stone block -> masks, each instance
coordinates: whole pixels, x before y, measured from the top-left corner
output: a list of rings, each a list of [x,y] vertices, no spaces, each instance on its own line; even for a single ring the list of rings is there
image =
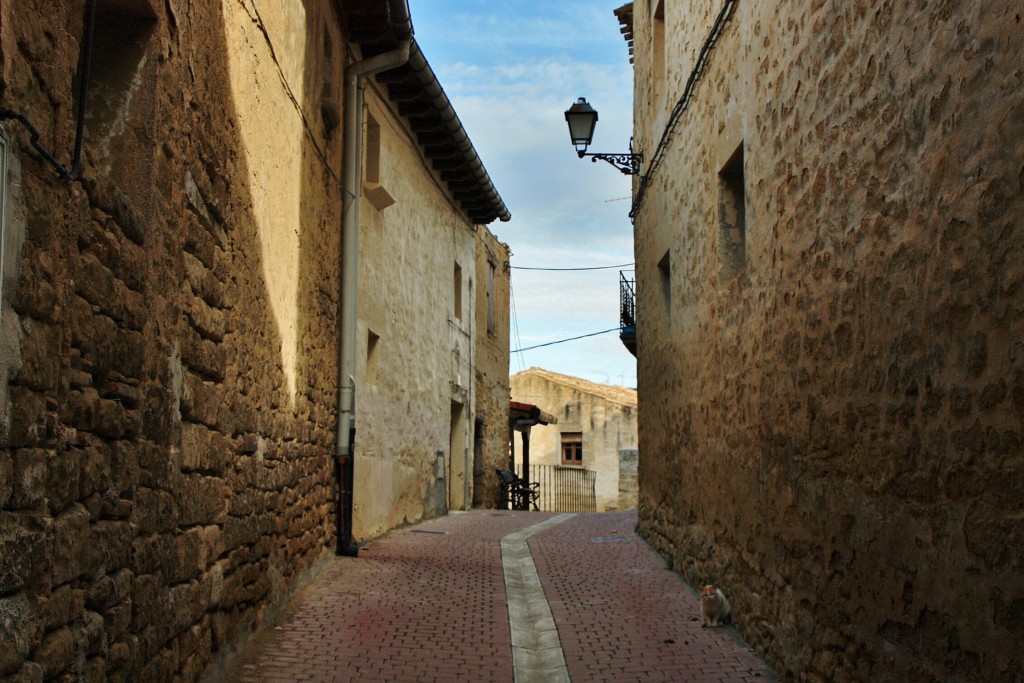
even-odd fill
[[[49,583],[54,559],[51,551],[52,535],[52,522],[49,518],[38,513],[16,513],[0,512],[0,594],[10,594],[26,586],[40,586]]]
[[[224,288],[219,279],[196,257],[186,252],[184,256],[186,279],[190,286],[192,293],[200,298],[212,307],[221,308],[225,306]]]
[[[40,627],[38,633],[34,633],[32,611],[29,599],[24,593],[12,597],[0,598],[0,675],[8,674],[20,669],[23,662],[28,656],[34,642],[42,632]]]
[[[109,448],[101,441],[97,440],[87,447],[81,449],[81,464],[78,478],[80,496],[84,498],[98,493],[107,493],[110,489],[110,480],[111,476]]]
[[[0,454],[0,509],[4,509],[8,507],[12,496],[14,495],[14,488],[15,466],[9,450]],[[16,504],[11,507],[18,507]]]
[[[226,334],[226,320],[223,312],[206,304],[202,299],[192,297],[186,310],[186,316],[193,328],[203,338],[219,344]]]
[[[175,497],[167,491],[143,487],[136,489],[135,498],[135,506],[131,519],[132,523],[136,525],[139,534],[144,535],[156,533],[166,533],[175,529],[178,523],[177,510],[175,503]]]
[[[209,429],[202,425],[187,423],[183,423],[181,427],[181,471],[219,475],[223,473],[225,464],[229,459],[231,452],[230,444],[226,438],[218,432]]]
[[[169,620],[171,636],[182,633],[198,622],[206,611],[209,605],[210,597],[210,583],[199,581],[190,581],[172,586],[169,590],[168,597],[170,610],[164,617]]]
[[[80,675],[80,683],[107,683],[107,666],[106,661],[102,656],[90,657],[86,662]]]
[[[33,658],[43,669],[44,679],[48,680],[54,678],[71,666],[75,659],[75,645],[74,638],[71,628],[63,627],[53,632],[49,633],[35,651]]]
[[[57,588],[46,598],[41,606],[40,611],[43,616],[45,628],[49,630],[53,630],[61,626],[68,625],[79,619],[84,612],[85,602],[85,590],[78,588],[74,588],[66,584]]]
[[[12,408],[8,444],[10,448],[32,447],[46,442],[48,437],[47,420],[47,405],[43,396],[27,388],[18,386],[9,387]]]
[[[13,309],[20,314],[36,321],[55,321],[58,301],[57,291],[53,284],[53,264],[51,256],[45,252],[35,251],[31,257],[27,255],[22,261],[18,288],[12,302]]]
[[[202,525],[224,522],[227,517],[227,506],[228,488],[223,479],[193,474],[184,474],[178,480],[175,489],[175,497],[178,509],[178,521],[181,526]]]
[[[21,327],[22,331],[20,366],[15,376],[17,382],[21,385],[35,390],[52,392],[56,391],[63,358],[61,351],[63,343],[63,334],[59,325],[48,324],[26,318]]]
[[[80,485],[81,465],[84,456],[80,449],[69,448],[54,452],[49,452],[46,464],[47,474],[46,494],[50,511],[54,514],[66,509],[80,497]]]
[[[37,662],[25,662],[17,673],[8,676],[2,679],[4,683],[43,683],[43,669]]]
[[[113,319],[105,315],[95,313],[91,304],[81,297],[73,297],[69,309],[70,326],[72,333],[72,344],[81,351],[81,368],[94,376],[102,376],[112,369],[125,377],[133,378],[142,377],[147,349],[144,338],[140,332],[119,327]]]
[[[134,607],[132,616],[131,631],[140,636],[140,645],[148,651],[142,656],[148,656],[152,653],[149,641],[153,640],[154,633],[146,634],[145,632],[150,626],[165,619],[170,607],[167,590],[163,577],[158,574],[149,574],[134,576],[131,601]]]
[[[260,524],[259,517],[255,515],[249,515],[244,517],[228,517],[223,526],[223,542],[226,550],[230,550],[255,543],[260,538]]]
[[[116,641],[126,633],[131,623],[133,606],[131,598],[126,598],[124,602],[106,609],[102,612],[104,619],[104,626],[108,643]]]
[[[172,552],[172,562],[173,572],[167,576],[170,583],[174,583],[198,578],[206,569],[208,554],[204,541],[204,529],[200,527],[193,527],[174,537]]]
[[[171,487],[173,478],[177,475],[177,469],[172,459],[169,447],[150,443],[143,441],[137,441],[132,444],[138,455],[133,454],[127,455],[138,464],[138,485],[142,487],[166,489]],[[116,471],[112,474],[117,475]]]
[[[53,583],[62,584],[84,575],[89,576],[95,575],[100,567],[100,551],[92,532],[89,513],[81,504],[75,503],[53,520]]]
[[[181,349],[182,361],[190,370],[203,378],[217,382],[223,381],[227,364],[226,351],[222,346],[213,341],[202,338],[199,334],[193,333]]]
[[[11,485],[8,504],[11,508],[18,509],[34,508],[44,502],[47,494],[47,463],[53,456],[52,452],[44,449],[20,449],[13,452],[13,463],[8,460],[12,467],[12,473],[10,479]]]
[[[97,406],[95,426],[95,432],[100,435],[109,439],[131,439],[137,436],[141,430],[142,422],[141,412],[129,409],[119,400],[100,399]]]
[[[181,399],[181,416],[183,420],[200,423],[214,428],[218,426],[225,405],[223,386],[203,380],[200,376],[187,371],[184,378],[184,384]]]
[[[107,646],[106,636],[102,615],[86,609],[80,622],[72,626],[72,631],[76,644],[76,648],[79,653],[83,652],[87,655],[96,655],[106,650]]]
[[[178,399],[170,394],[166,388],[158,385],[151,385],[147,389],[142,400],[142,435],[152,442],[159,445],[170,445],[173,439],[178,422]]]

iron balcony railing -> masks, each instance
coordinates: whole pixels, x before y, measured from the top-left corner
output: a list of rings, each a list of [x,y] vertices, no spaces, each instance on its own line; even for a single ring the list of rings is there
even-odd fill
[[[589,512],[596,511],[596,472],[582,468],[553,465],[531,465],[529,481],[539,483],[539,497],[536,504],[541,511],[574,512]],[[522,477],[522,464],[516,463],[516,474]]]
[[[631,353],[636,357],[636,307],[635,284],[635,271],[620,271],[620,339]]]

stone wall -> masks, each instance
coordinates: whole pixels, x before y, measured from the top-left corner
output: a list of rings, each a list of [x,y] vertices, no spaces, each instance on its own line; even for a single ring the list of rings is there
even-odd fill
[[[474,426],[473,459],[473,507],[493,508],[499,506],[500,486],[494,470],[508,467],[509,447],[509,402],[510,286],[509,247],[483,228],[477,235],[476,264],[477,297],[476,306],[476,342],[474,358],[474,378],[476,393],[476,418]]]
[[[252,3],[100,2],[81,182],[64,181],[28,145],[28,132],[13,120],[4,124],[13,141],[3,293],[3,427],[0,445],[0,681],[195,681],[318,567],[334,534],[332,452],[337,379],[338,237],[340,190],[328,167],[340,168],[340,132],[320,116],[322,98],[333,98],[325,72],[340,73],[344,43],[328,3],[260,3],[266,14],[256,20]],[[76,81],[84,2],[24,1],[0,6],[0,90],[3,106],[20,111],[39,128],[42,143],[67,165],[75,133]],[[261,85],[257,103],[245,82]]]
[[[638,493],[639,450],[635,448],[626,448],[619,451],[618,500],[618,509],[631,509],[637,507]]]
[[[1024,428],[1024,93],[1020,55],[1024,50],[1021,8],[1008,0],[985,3],[809,0],[790,3],[737,3],[659,165],[646,164],[645,196],[636,217],[640,418],[640,530],[692,583],[718,582],[734,604],[737,629],[764,653],[784,678],[798,680],[1017,680],[1024,667],[1024,566],[1019,549],[1024,541]],[[650,162],[722,3],[664,2],[665,79],[660,79],[652,52],[658,21],[648,0],[634,4],[636,47],[636,146]]]

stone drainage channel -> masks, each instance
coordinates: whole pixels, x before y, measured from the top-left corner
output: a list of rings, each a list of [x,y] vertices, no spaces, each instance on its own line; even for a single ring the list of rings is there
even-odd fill
[[[501,538],[501,552],[512,642],[514,677],[516,683],[548,682],[553,683],[569,683],[570,680],[556,626],[528,545],[528,540],[532,535],[572,518],[574,514],[561,514]]]

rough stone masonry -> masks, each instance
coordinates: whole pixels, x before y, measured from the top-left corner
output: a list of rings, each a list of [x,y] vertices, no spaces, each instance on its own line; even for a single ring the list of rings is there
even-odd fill
[[[736,627],[765,653],[779,673],[795,680],[1021,680],[1024,663],[1024,237],[1024,13],[1018,2],[891,2],[887,0],[707,3],[636,1],[632,9],[636,66],[636,148],[645,153],[646,194],[636,213],[640,427],[640,529],[692,583],[719,583],[734,604]],[[734,6],[657,169],[650,162],[720,10]]]

